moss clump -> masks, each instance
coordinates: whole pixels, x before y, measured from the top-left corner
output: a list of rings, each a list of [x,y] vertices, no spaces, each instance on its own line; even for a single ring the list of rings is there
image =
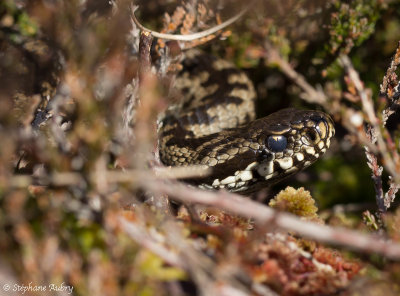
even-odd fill
[[[288,186],[285,190],[280,191],[269,203],[270,207],[289,212],[296,215],[310,219],[314,219],[318,218],[317,213],[318,209],[315,205],[315,202],[311,195],[309,191],[307,191],[302,187],[296,190],[292,187]]]

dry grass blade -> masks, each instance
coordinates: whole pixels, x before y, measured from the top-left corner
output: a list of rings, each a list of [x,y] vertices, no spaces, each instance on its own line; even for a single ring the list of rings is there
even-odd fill
[[[172,34],[160,33],[156,31],[151,30],[143,26],[137,19],[135,15],[135,11],[140,7],[138,6],[132,6],[132,20],[135,25],[141,30],[145,32],[150,32],[152,35],[154,37],[167,40],[186,41],[193,41],[199,39],[201,39],[216,33],[219,31],[224,29],[235,22],[239,19],[252,7],[252,3],[256,3],[254,1],[248,5],[236,15],[227,20],[220,24],[209,29],[199,32],[191,34],[184,35]]]

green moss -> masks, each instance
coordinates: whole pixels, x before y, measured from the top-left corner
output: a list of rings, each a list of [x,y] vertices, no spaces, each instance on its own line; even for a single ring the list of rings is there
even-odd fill
[[[178,268],[172,267],[167,267],[164,262],[161,258],[148,251],[143,251],[141,254],[139,268],[143,276],[146,276],[151,278],[160,280],[165,281],[182,280],[186,278],[186,275],[184,271]]]
[[[286,211],[299,216],[309,218],[318,218],[317,213],[318,209],[315,205],[315,202],[311,195],[309,191],[307,191],[302,187],[296,190],[292,187],[288,187],[280,192],[269,202],[269,206],[283,211]]]
[[[71,247],[80,253],[87,255],[94,249],[105,249],[105,232],[99,224],[93,222],[83,223],[78,219],[74,213],[65,213],[62,221],[61,234],[64,238],[64,242],[70,247]]]

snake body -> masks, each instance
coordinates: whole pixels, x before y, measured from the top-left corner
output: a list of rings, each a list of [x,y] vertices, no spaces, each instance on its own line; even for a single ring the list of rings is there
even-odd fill
[[[182,63],[183,68],[176,78],[175,87],[181,95],[181,102],[169,108],[159,122],[159,136],[160,158],[165,165],[172,166],[205,165],[212,168],[212,174],[198,179],[188,180],[192,183],[207,189],[226,189],[233,192],[250,193],[277,182],[290,175],[309,166],[326,152],[330,145],[330,141],[334,133],[333,123],[329,115],[319,111],[307,111],[290,108],[281,110],[255,121],[255,92],[253,84],[245,74],[228,62],[196,51],[189,51]]]

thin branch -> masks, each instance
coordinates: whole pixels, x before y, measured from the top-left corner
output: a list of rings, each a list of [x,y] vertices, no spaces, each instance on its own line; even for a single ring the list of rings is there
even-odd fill
[[[265,43],[265,48],[267,51],[267,58],[269,63],[276,64],[283,73],[288,77],[304,91],[304,93],[301,98],[310,103],[315,103],[325,107],[327,107],[328,98],[322,90],[317,89],[310,85],[304,77],[293,69],[293,67],[285,60],[282,57],[274,46],[267,41]]]
[[[160,33],[149,29],[143,26],[137,19],[135,15],[135,11],[140,7],[138,6],[132,6],[132,20],[139,29],[143,31],[150,32],[152,36],[157,38],[169,40],[184,41],[191,41],[199,39],[204,38],[217,32],[225,28],[235,22],[245,14],[253,5],[256,1],[251,1],[253,2],[236,15],[224,22],[218,25],[206,30],[199,32],[191,34],[184,35],[174,34]]]
[[[202,165],[193,165],[193,166],[171,167],[155,167],[153,168],[156,175],[158,177],[162,179],[181,179],[194,178],[205,177],[209,175],[212,171],[210,167]]]
[[[55,187],[59,187],[77,185],[82,184],[82,182],[85,182],[83,177],[81,174],[72,172],[60,172],[56,173],[53,173],[49,175],[41,176],[36,177],[28,175],[15,175],[10,178],[9,186],[13,188],[25,188],[30,185],[44,186],[48,186],[50,185]]]
[[[400,185],[395,183],[392,178],[393,177],[389,176],[389,188],[387,192],[385,194],[384,199],[383,197],[385,207],[388,209],[394,201],[396,193],[397,193],[400,188]]]
[[[389,87],[392,83],[392,82],[396,82],[396,80],[397,76],[395,72],[397,68],[400,63],[400,41],[396,51],[396,52],[391,62],[390,66],[387,70],[382,83],[380,86],[380,90],[381,94],[383,94],[387,95],[387,94]]]
[[[398,181],[399,176],[394,160],[392,156],[389,152],[385,141],[383,138],[379,125],[379,120],[376,116],[372,100],[369,93],[365,89],[363,84],[360,79],[358,74],[354,68],[350,60],[347,56],[341,56],[339,59],[346,72],[348,73],[350,79],[354,85],[360,98],[364,112],[367,116],[370,123],[372,127],[378,149],[383,157],[383,162],[385,167],[392,176]]]
[[[378,160],[374,153],[370,151],[369,147],[364,146],[364,148],[367,160],[367,164],[369,168],[373,171],[371,176],[374,184],[375,194],[376,203],[378,207],[378,217],[379,227],[382,228],[382,223],[383,219],[382,214],[384,214],[387,210],[384,203],[384,200],[382,184],[382,177],[383,167],[378,164]],[[367,130],[366,135],[369,140],[371,144],[376,144],[376,136],[373,128],[369,125]]]
[[[131,222],[124,218],[120,218],[119,220],[122,228],[132,239],[142,246],[146,248],[163,259],[166,262],[174,266],[179,267],[183,269],[187,269],[187,263],[183,261],[181,257],[174,252],[169,250],[163,245],[157,242],[154,238],[149,235],[147,230],[140,226],[136,223]]]
[[[321,242],[339,245],[363,252],[373,253],[377,253],[392,259],[400,260],[400,244],[389,241],[385,241],[374,235],[366,235],[359,232],[338,227],[331,227],[301,220],[300,218],[290,214],[284,213],[280,213],[266,206],[233,193],[223,192],[216,193],[188,187],[184,185],[175,183],[156,182],[146,182],[145,186],[154,192],[168,195],[172,198],[181,202],[188,203],[194,203],[217,207],[232,213],[248,218],[253,218],[259,223],[271,226],[271,223],[282,229],[289,231],[293,231],[302,236]]]
[[[151,68],[151,56],[150,54],[153,37],[150,33],[146,31],[142,31],[140,34],[139,49],[139,78],[140,76],[139,84],[143,80],[146,75],[150,72]]]
[[[196,188],[192,188],[182,184],[158,179],[154,174],[136,171],[134,176],[125,173],[107,172],[106,182],[113,183],[125,183],[123,182],[135,183],[140,182],[144,188],[146,188],[157,194],[166,194],[174,199],[187,204],[193,203],[213,206],[244,217],[255,219],[258,223],[271,225],[271,223],[282,229],[295,232],[302,236],[318,241],[346,247],[363,252],[373,253],[378,253],[389,258],[400,260],[400,245],[396,243],[379,239],[375,236],[362,234],[356,231],[346,229],[342,228],[325,226],[302,220],[300,218],[290,214],[277,212],[271,208],[236,194],[222,191],[218,192],[205,191]],[[25,187],[30,184],[33,179],[25,176],[15,176],[12,183],[20,187]],[[67,175],[59,174],[55,179],[64,179],[63,185],[68,185],[68,178],[71,184],[76,184],[77,180],[82,180],[79,174],[75,174],[66,179]]]
[[[11,188],[25,188],[30,185],[46,186],[50,185],[56,187],[71,186],[81,184],[84,179],[80,173],[70,172],[55,172],[50,175],[43,176],[15,175],[11,177],[9,184]],[[209,167],[199,166],[186,166],[184,167],[154,167],[153,170],[156,178],[163,179],[179,179],[205,177],[212,171]],[[108,183],[131,183],[141,179],[145,175],[142,170],[111,170],[104,172],[104,177]],[[95,182],[98,178],[98,174],[94,171],[89,177],[90,181]]]
[[[170,264],[181,268],[190,274],[191,278],[195,281],[200,288],[200,295],[235,295],[246,296],[251,294],[246,286],[241,284],[235,277],[235,273],[224,273],[217,272],[210,274],[210,269],[215,271],[219,268],[214,261],[196,247],[195,243],[188,241],[179,225],[176,221],[166,219],[160,227],[161,232],[156,232],[150,226],[149,230],[145,225],[147,224],[142,220],[130,221],[125,218],[120,218],[119,220],[122,228],[128,235],[140,245],[146,248]],[[240,270],[240,268],[236,267],[232,270]]]

